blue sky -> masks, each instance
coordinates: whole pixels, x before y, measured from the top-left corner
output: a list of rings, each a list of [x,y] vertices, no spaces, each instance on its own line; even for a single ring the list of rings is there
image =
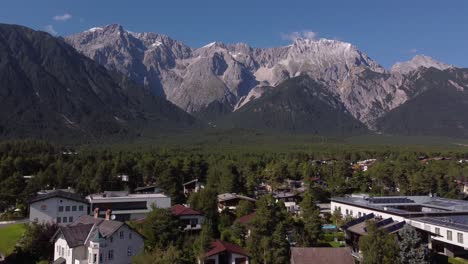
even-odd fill
[[[330,0],[326,1],[306,0],[302,1],[248,0],[225,1],[221,0],[176,0],[158,1],[116,0],[112,1],[102,0],[4,0],[0,12],[0,22],[25,25],[37,29],[55,31],[59,35],[65,36],[85,30],[91,27],[113,23],[122,24],[126,29],[137,32],[150,31],[166,34],[193,47],[198,47],[213,41],[220,41],[228,43],[244,42],[252,46],[263,47],[286,45],[291,41],[286,37],[296,32],[312,32],[319,37],[336,39],[352,43],[387,68],[397,61],[408,60],[416,54],[425,54],[444,62],[462,67],[468,67],[468,0],[436,0],[396,0],[388,1],[370,0],[342,1]]]

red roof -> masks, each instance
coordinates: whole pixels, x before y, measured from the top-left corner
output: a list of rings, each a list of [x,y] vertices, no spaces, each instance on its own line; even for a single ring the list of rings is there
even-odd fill
[[[191,215],[201,215],[201,213],[189,207],[187,207],[183,205],[177,204],[178,205],[174,205],[171,209],[172,214],[176,215],[174,216]]]
[[[246,224],[248,223],[255,217],[256,213],[254,212],[252,213],[251,213],[247,215],[240,217],[237,221],[241,223],[242,224]]]
[[[211,243],[209,251],[205,254],[205,257],[209,257],[220,253],[226,251],[232,253],[234,253],[245,256],[248,256],[245,250],[241,247],[235,244],[219,240],[215,240],[215,241]]]

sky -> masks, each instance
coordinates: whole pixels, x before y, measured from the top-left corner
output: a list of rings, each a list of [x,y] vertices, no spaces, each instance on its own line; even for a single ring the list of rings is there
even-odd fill
[[[289,1],[263,0],[169,0],[163,1],[113,0],[3,0],[0,15],[0,23],[18,24],[45,31],[64,37],[93,27],[116,23],[133,32],[155,32],[168,35],[193,47],[199,47],[214,41],[229,43],[243,42],[255,47],[268,47],[288,45],[294,37],[323,38],[335,39],[352,43],[379,63],[388,68],[396,62],[409,60],[417,54],[424,54],[446,63],[468,68],[468,1],[464,0],[394,0],[390,1],[370,0],[330,0],[326,1],[314,0]]]

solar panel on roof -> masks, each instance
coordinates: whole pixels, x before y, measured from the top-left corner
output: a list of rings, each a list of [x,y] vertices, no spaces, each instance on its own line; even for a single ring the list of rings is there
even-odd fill
[[[370,219],[374,218],[374,214],[372,213],[365,215],[359,218],[353,220],[349,222],[348,222],[341,226],[341,228],[346,229],[350,227],[363,222]]]
[[[406,223],[403,221],[404,222],[400,222],[396,224],[390,226],[384,229],[389,233],[391,233],[396,231],[402,228]]]
[[[388,198],[370,198],[369,200],[371,203],[380,204],[400,203],[414,203],[414,201],[410,199],[406,198],[394,198],[390,197]]]

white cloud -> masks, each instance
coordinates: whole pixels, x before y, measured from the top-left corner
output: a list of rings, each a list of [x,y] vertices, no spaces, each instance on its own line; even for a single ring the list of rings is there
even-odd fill
[[[46,25],[44,28],[44,30],[52,35],[54,35],[54,36],[58,34],[58,32],[54,29],[52,25]]]
[[[413,48],[408,51],[411,53],[417,53],[418,51],[418,49],[414,48]]]
[[[318,34],[315,32],[307,30],[301,30],[303,31],[298,31],[287,33],[281,33],[281,38],[284,40],[288,40],[293,41],[299,38],[308,39],[309,39],[313,40],[317,38]]]
[[[53,17],[53,20],[57,21],[61,21],[64,22],[72,18],[72,15],[68,13],[66,13],[62,15],[57,15]]]

